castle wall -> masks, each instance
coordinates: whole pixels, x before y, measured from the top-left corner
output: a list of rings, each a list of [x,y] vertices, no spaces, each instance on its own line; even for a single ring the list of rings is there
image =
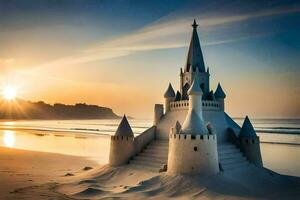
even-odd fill
[[[119,166],[125,164],[127,164],[129,160],[134,154],[135,150],[134,149],[134,137],[126,136],[111,136],[110,152],[109,159],[109,164],[112,166]]]
[[[146,146],[152,141],[155,139],[155,132],[156,128],[157,127],[153,126],[152,127],[148,129],[139,135],[134,138],[134,148],[135,154],[140,153],[145,146]]]
[[[217,140],[216,135],[195,135],[197,136],[178,134],[171,134],[169,140],[169,144],[168,165],[167,174],[171,175],[176,174],[191,174],[210,175],[215,174],[219,172],[218,156],[217,151]]]
[[[259,137],[255,137],[257,138],[240,138],[240,148],[241,150],[249,161],[253,163],[258,166],[263,166],[262,158],[261,157],[260,144]]]
[[[211,111],[223,111],[222,106],[220,101],[214,101],[206,100],[202,100],[202,110]],[[189,105],[189,100],[180,100],[182,101],[178,101],[170,102],[170,106],[169,110],[172,111],[179,110],[183,110],[188,109]]]
[[[159,139],[168,139],[169,137],[170,128],[175,125],[176,121],[179,121],[182,125],[184,121],[187,114],[188,109],[181,109],[183,110],[179,110],[171,111],[165,114],[161,119],[157,125],[156,132],[156,137]],[[231,126],[228,124],[226,119],[227,115],[222,111],[209,111],[205,110],[204,109],[203,114],[204,123],[207,124],[208,122],[211,123],[216,132],[219,144],[220,143],[227,141],[227,128]]]

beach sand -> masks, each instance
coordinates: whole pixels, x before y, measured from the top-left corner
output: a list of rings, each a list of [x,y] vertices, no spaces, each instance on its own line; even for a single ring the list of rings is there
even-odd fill
[[[63,199],[166,199],[298,199],[300,192],[300,179],[295,177],[283,176],[266,169],[262,169],[252,166],[227,173],[220,173],[217,175],[209,177],[187,176],[182,175],[174,176],[168,176],[164,173],[156,173],[134,168],[129,165],[115,168],[106,165],[102,166],[98,164],[81,157],[48,153],[10,149],[11,148],[0,148],[0,186],[0,199],[10,200],[21,199],[41,200],[50,199],[62,200]],[[86,166],[94,168],[93,169],[83,170]]]
[[[39,188],[40,194],[36,193],[31,194],[29,189],[35,188],[46,183],[48,184],[47,189],[56,183],[62,183],[71,179],[72,175],[83,174],[86,172],[85,167],[90,167],[94,168],[100,166],[95,162],[91,161],[81,157],[50,153],[39,152],[0,147],[0,199],[7,200],[14,199],[12,200],[21,199],[50,199],[46,197],[38,196],[48,194],[41,191],[43,187]],[[61,195],[55,194],[57,196]]]

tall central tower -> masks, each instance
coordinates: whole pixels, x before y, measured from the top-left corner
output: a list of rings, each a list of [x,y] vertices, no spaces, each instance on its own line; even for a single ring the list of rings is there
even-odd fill
[[[205,66],[202,52],[198,35],[197,30],[197,26],[198,26],[195,20],[194,21],[192,25],[193,29],[193,31],[188,52],[186,66],[185,64],[184,71],[180,70],[180,91],[182,95],[183,100],[188,99],[188,95],[187,92],[191,85],[196,75],[199,77],[199,83],[201,88],[203,92],[203,96],[204,98],[208,95],[210,90],[209,83],[209,75],[210,77],[209,71]]]

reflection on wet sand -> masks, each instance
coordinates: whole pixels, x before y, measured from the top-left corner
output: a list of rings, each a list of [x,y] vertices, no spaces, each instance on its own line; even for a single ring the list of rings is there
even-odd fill
[[[3,143],[5,147],[10,147],[10,148],[14,147],[15,141],[15,132],[10,130],[5,130],[3,136]]]
[[[108,162],[109,146],[109,136],[85,135],[77,133],[73,134],[69,132],[64,133],[64,132],[57,133],[53,132],[45,133],[40,131],[30,130],[32,131],[10,130],[0,130],[0,146],[2,146],[19,149],[47,152],[87,157],[98,162],[100,164],[104,164]]]
[[[86,157],[98,162],[100,164],[106,164],[108,160],[110,140],[109,141],[110,136],[98,135],[94,134],[63,132],[46,131],[32,130],[0,130],[0,146],[28,150],[47,152],[56,153]],[[261,149],[263,158],[264,166],[280,173],[289,175],[300,176],[300,145],[277,144],[261,143]],[[284,135],[272,136],[260,134],[263,141],[267,139],[267,137],[271,137],[273,143],[280,140],[287,141],[296,141],[294,137]]]

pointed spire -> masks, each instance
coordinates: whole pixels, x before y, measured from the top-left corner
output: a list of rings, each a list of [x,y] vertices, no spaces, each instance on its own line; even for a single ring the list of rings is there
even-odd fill
[[[197,22],[196,24],[196,20],[195,18],[192,25],[193,29],[196,29],[198,26]]]
[[[199,25],[195,22],[197,21],[195,19],[192,25],[193,29],[193,31],[192,35],[188,52],[187,61],[185,68],[185,72],[193,71],[196,69],[194,68],[199,68],[200,73],[201,72],[205,72],[205,67],[202,52],[198,35],[197,30],[197,26]]]
[[[223,90],[219,82],[218,85],[214,95],[215,95],[215,98],[217,99],[224,98],[222,99],[226,98],[226,95]]]
[[[188,89],[188,94],[191,95],[202,95],[203,93],[202,89],[201,89],[199,81],[199,77],[196,75],[194,78],[194,80],[189,90]]]
[[[170,82],[169,85],[164,95],[165,98],[168,98],[175,97],[175,93],[173,88]]]
[[[115,134],[115,136],[131,136],[133,137],[134,135],[130,125],[128,122],[128,121],[125,115],[124,115],[119,125]]]
[[[243,123],[240,133],[239,137],[246,138],[244,137],[251,138],[256,138],[257,136],[252,124],[249,119],[247,115]]]

